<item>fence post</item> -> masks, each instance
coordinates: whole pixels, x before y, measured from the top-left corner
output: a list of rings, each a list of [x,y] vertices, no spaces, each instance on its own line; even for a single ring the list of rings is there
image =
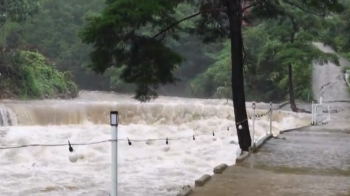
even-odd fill
[[[272,107],[272,103],[270,100],[270,134],[272,134],[272,116],[273,112]]]
[[[312,105],[311,109],[312,119],[311,125],[314,125],[314,101],[312,101]]]
[[[255,112],[256,105],[254,101],[252,104],[253,113],[252,120],[252,146],[256,145],[255,144],[255,120],[256,110]]]
[[[112,158],[111,169],[111,196],[117,196],[118,194],[118,149],[118,123],[119,125],[118,118],[118,111],[111,111],[110,114],[111,134],[111,138],[112,142],[111,147]]]

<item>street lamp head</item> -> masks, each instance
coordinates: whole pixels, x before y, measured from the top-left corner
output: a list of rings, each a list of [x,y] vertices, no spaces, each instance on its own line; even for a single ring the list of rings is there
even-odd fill
[[[110,114],[110,122],[111,126],[118,126],[119,121],[118,118],[118,111],[111,111]]]

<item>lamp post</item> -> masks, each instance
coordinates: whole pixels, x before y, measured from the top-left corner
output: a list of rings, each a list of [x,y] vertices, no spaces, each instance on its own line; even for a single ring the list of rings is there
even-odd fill
[[[118,111],[111,111],[110,114],[111,134],[111,143],[112,141],[111,148],[112,157],[111,170],[111,179],[112,177],[111,186],[111,196],[117,196],[118,194],[118,149],[118,126],[119,122],[118,115]]]

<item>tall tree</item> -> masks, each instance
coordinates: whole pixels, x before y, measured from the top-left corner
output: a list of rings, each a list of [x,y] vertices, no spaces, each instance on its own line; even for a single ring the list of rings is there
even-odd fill
[[[317,61],[323,63],[330,61],[338,65],[338,56],[331,53],[325,53],[313,46],[312,42],[328,40],[329,38],[325,36],[322,36],[322,31],[318,30],[321,29],[328,28],[329,22],[321,17],[316,15],[316,13],[305,13],[298,9],[291,9],[285,4],[281,4],[281,10],[284,14],[279,16],[275,19],[267,21],[269,25],[265,25],[264,30],[269,35],[265,45],[259,55],[260,57],[258,65],[266,68],[269,67],[271,73],[273,73],[273,81],[280,83],[280,88],[285,89],[287,86],[291,108],[295,112],[301,111],[297,107],[295,101],[294,84],[293,80],[296,79],[299,83],[304,82],[310,84],[310,88],[306,89],[298,89],[297,93],[299,97],[302,96],[312,95],[311,86],[311,78],[308,76],[296,77],[293,73],[293,68],[310,70],[312,61]]]
[[[248,151],[251,144],[251,140],[248,123],[245,102],[243,69],[244,59],[244,51],[242,35],[242,24],[244,17],[249,24],[249,18],[242,13],[252,7],[249,16],[266,17],[275,17],[283,13],[280,9],[280,1],[287,2],[289,6],[305,10],[310,9],[322,12],[326,7],[328,11],[337,10],[342,7],[337,0],[320,0],[314,1],[298,0],[291,2],[284,0],[258,0],[254,1],[232,0],[210,0],[206,1],[196,0],[184,0],[172,1],[156,0],[150,1],[128,0],[106,0],[107,6],[100,15],[89,17],[87,24],[80,34],[84,43],[93,44],[93,51],[90,56],[92,62],[90,66],[96,73],[102,73],[108,68],[112,66],[120,67],[126,65],[121,77],[125,82],[137,84],[135,99],[142,101],[147,101],[157,96],[155,89],[162,85],[169,83],[174,83],[178,80],[173,76],[173,72],[183,60],[181,56],[164,44],[166,39],[179,39],[179,32],[186,29],[181,28],[178,24],[199,15],[202,17],[196,22],[196,28],[191,31],[207,42],[214,42],[229,37],[231,44],[231,54],[232,64],[231,83],[236,126],[240,148],[244,151]],[[187,1],[198,8],[198,12],[178,21],[174,16],[175,10],[178,5]],[[140,29],[152,26],[154,34],[150,36],[141,34]],[[243,2],[248,2],[244,8]]]

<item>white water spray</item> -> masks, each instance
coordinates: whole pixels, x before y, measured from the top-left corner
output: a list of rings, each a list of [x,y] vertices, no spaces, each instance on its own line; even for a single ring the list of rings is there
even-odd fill
[[[207,100],[172,98],[160,98],[152,103],[141,104],[127,97],[118,95],[86,92],[78,100],[68,101],[49,101],[17,102],[9,101],[3,103],[3,109],[13,114],[10,118],[14,126],[7,126],[0,129],[0,145],[21,145],[33,143],[42,143],[46,144],[71,142],[76,143],[91,142],[110,139],[109,111],[118,109],[120,116],[119,139],[131,139],[131,147],[126,140],[119,142],[119,153],[118,162],[120,195],[136,196],[157,195],[168,196],[175,195],[182,186],[187,184],[193,185],[195,179],[206,173],[212,174],[212,168],[221,163],[234,164],[238,147],[232,106],[226,105],[226,100]],[[106,195],[110,189],[111,144],[107,142],[95,145],[79,146],[73,146],[74,153],[68,152],[68,146],[56,147],[33,147],[4,150],[0,150],[0,192],[5,196],[26,195],[53,195],[57,196]],[[276,134],[281,130],[302,126],[309,123],[311,116],[300,114],[290,114],[277,111],[273,113],[272,131]],[[270,126],[269,117],[265,116],[255,122],[255,138],[265,135]],[[257,104],[256,114],[266,113],[266,110],[259,110],[259,104]],[[166,146],[165,138],[169,138],[169,142]],[[248,109],[248,113],[252,113],[252,109]],[[181,137],[185,139],[172,140]],[[149,139],[163,138],[158,140]],[[138,142],[134,140],[145,140]],[[249,120],[250,127],[252,122]]]

